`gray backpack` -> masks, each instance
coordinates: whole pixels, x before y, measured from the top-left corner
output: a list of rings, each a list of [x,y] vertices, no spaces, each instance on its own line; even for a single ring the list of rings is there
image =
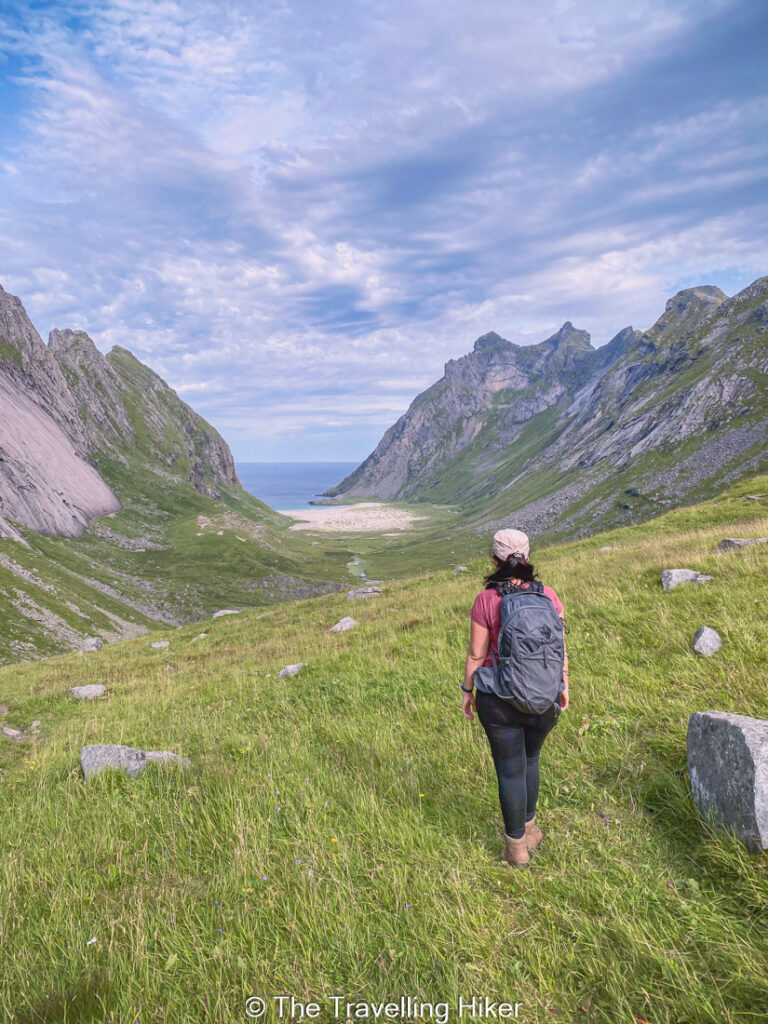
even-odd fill
[[[519,711],[532,714],[542,714],[554,704],[559,704],[558,695],[563,689],[564,648],[563,623],[551,599],[544,594],[542,582],[534,581],[525,589],[505,583],[497,587],[502,594],[501,609],[501,622],[498,640],[499,657],[497,662],[491,646],[492,672],[485,670],[483,676],[484,682],[490,682],[494,693],[507,701]]]

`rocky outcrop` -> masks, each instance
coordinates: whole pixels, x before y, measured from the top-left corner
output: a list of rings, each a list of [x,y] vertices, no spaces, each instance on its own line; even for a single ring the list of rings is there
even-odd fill
[[[232,456],[224,440],[157,375],[126,350],[117,346],[105,357],[84,331],[52,330],[46,346],[32,324],[20,300],[0,287],[0,535],[24,541],[18,527],[26,527],[41,533],[78,537],[91,518],[118,511],[127,496],[112,489],[99,472],[102,462],[121,464],[132,472],[138,492],[146,472],[162,476],[170,485],[187,485],[206,497],[219,498],[221,486],[240,486]]]
[[[555,335],[540,344],[521,348],[492,333],[479,338],[470,354],[446,364],[444,377],[415,399],[408,411],[388,430],[372,454],[329,495],[432,501],[465,505],[474,524],[485,529],[513,524],[543,534],[578,536],[609,525],[622,525],[657,513],[684,500],[714,493],[725,482],[763,467],[768,420],[768,276],[730,298],[714,286],[685,289],[669,300],[661,317],[644,333],[625,327],[606,345],[593,350],[587,333],[567,322]],[[503,508],[503,518],[490,514]]]
[[[88,452],[109,452],[119,454],[126,446],[135,444],[136,437],[125,408],[125,387],[118,374],[85,332],[55,329],[50,332],[48,347],[62,371],[80,414]]]
[[[44,534],[55,534],[74,537],[81,534],[90,518],[120,510],[120,502],[95,469],[77,455],[71,442],[58,423],[30,398],[25,389],[17,386],[0,372],[0,532],[18,540],[21,536],[13,524],[20,524]]]
[[[768,722],[745,716],[713,711],[692,713],[687,732],[687,758],[693,798],[701,815],[712,823],[730,830],[755,854],[768,848]]]

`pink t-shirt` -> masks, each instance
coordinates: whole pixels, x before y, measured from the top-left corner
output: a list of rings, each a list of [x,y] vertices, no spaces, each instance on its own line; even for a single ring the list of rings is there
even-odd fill
[[[469,614],[473,620],[490,631],[492,649],[498,659],[498,650],[497,641],[501,623],[501,595],[496,589],[486,589],[478,594]],[[551,599],[560,617],[564,617],[563,605],[553,589],[545,585],[543,589],[544,594]],[[490,650],[483,665],[492,665],[492,660]],[[522,584],[522,589],[528,589],[529,583]]]

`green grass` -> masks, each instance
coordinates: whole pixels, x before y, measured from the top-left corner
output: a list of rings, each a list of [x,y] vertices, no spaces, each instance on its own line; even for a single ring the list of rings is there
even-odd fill
[[[22,730],[41,719],[40,739],[18,744],[0,736],[0,1017],[10,1022],[242,1022],[246,996],[287,994],[324,1003],[335,994],[366,1001],[411,996],[455,1005],[460,994],[523,1002],[518,1020],[689,1023],[762,1021],[768,1000],[768,857],[748,855],[735,839],[697,820],[686,774],[685,729],[692,710],[715,708],[766,718],[768,551],[759,545],[731,555],[712,554],[723,535],[768,535],[765,504],[744,499],[768,488],[764,477],[696,508],[681,509],[640,526],[533,553],[541,575],[564,599],[569,629],[572,704],[543,749],[539,818],[547,839],[528,872],[514,872],[497,863],[502,830],[489,751],[479,724],[460,717],[459,689],[470,605],[486,566],[389,583],[380,599],[352,604],[336,594],[157,633],[83,655],[0,669],[0,702],[9,706],[4,722]],[[188,771],[152,765],[137,781],[110,772],[84,783],[77,760],[82,744],[112,742],[185,753],[194,763]],[[708,585],[662,592],[659,571],[677,565],[713,574]],[[710,660],[691,653],[691,634],[703,623],[719,629],[724,649]],[[104,681],[109,697],[88,704],[68,700],[69,686]],[[350,633],[329,634],[327,628],[346,613],[360,621]],[[308,663],[296,678],[275,678],[283,663]],[[166,650],[149,649],[158,637],[172,641]]]
[[[4,338],[0,336],[0,361],[10,362],[19,367],[23,366],[21,354],[17,348],[9,343]]]

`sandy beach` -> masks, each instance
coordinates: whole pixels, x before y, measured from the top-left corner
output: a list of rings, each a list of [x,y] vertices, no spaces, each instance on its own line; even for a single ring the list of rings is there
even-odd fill
[[[409,529],[414,522],[425,518],[381,502],[369,502],[344,506],[322,506],[293,510],[282,510],[281,514],[296,521],[290,529],[316,532],[355,533],[393,531],[403,531]]]

